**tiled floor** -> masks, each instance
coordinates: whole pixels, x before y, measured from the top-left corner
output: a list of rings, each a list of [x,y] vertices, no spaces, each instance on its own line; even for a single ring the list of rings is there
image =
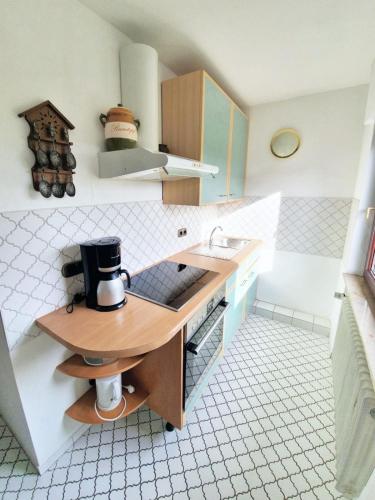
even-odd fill
[[[162,419],[146,409],[142,409],[127,419],[94,427],[78,440],[72,450],[64,454],[53,467],[40,477],[35,474],[31,465],[4,423],[0,419],[0,497],[4,499],[73,499],[82,498],[135,500],[160,498],[211,500],[228,498],[249,499],[332,499],[341,496],[334,490],[334,436],[331,370],[327,338],[257,316],[250,316],[244,323],[195,411],[191,413],[188,424],[182,431],[164,432]]]

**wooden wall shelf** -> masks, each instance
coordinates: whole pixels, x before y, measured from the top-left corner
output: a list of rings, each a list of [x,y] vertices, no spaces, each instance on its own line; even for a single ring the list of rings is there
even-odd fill
[[[66,375],[79,378],[90,379],[95,379],[114,375],[125,372],[133,368],[142,362],[145,357],[145,355],[136,356],[127,358],[120,358],[108,364],[100,366],[91,366],[86,364],[83,359],[82,356],[75,354],[56,367],[58,370]]]
[[[84,423],[91,424],[100,424],[104,422],[96,415],[94,407],[96,396],[96,390],[94,386],[64,412],[71,418]],[[123,394],[126,398],[127,404],[126,410],[121,418],[124,418],[135,411],[146,402],[149,395],[148,393],[138,386],[135,386],[136,390],[135,392],[131,394],[125,389],[123,389]],[[117,409],[107,412],[100,412],[106,418],[115,418],[121,411],[123,400]]]

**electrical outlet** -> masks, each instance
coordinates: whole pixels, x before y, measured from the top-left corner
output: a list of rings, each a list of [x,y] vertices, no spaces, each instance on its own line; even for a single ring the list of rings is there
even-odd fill
[[[181,228],[179,230],[178,228],[177,236],[180,237],[178,238],[183,237],[187,235],[187,229],[185,228]]]

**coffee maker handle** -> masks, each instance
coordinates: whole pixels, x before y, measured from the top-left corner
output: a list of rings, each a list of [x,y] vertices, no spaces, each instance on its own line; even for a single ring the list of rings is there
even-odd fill
[[[131,286],[131,278],[127,270],[125,269],[121,269],[120,272],[120,274],[126,274],[127,280],[127,285],[130,290]]]

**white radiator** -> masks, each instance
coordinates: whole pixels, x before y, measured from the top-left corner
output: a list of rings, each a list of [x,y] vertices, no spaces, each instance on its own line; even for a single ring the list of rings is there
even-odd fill
[[[332,356],[335,400],[336,450],[337,489],[347,498],[357,497],[362,491],[375,467],[375,395],[356,321],[348,299],[344,299]]]

